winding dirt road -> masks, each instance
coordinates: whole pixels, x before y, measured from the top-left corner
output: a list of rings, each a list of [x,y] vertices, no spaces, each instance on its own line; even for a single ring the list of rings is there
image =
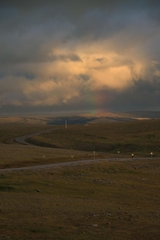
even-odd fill
[[[64,162],[49,164],[44,165],[40,165],[24,167],[14,168],[0,169],[0,173],[4,173],[16,171],[33,170],[50,169],[68,166],[72,166],[96,163],[100,162],[121,161],[125,161],[142,160],[151,160],[151,158],[133,158],[135,159],[129,158],[112,158],[100,159],[96,158],[98,159],[92,159],[90,160],[86,159],[75,161]],[[14,141],[15,141],[21,144],[28,145],[33,145],[25,141],[27,140],[27,139],[32,137],[36,135],[38,135],[56,130],[57,129],[49,129],[51,130],[47,130],[36,133],[31,134],[15,138]]]
[[[105,159],[95,159],[89,160],[87,159],[75,161],[64,162],[49,164],[44,165],[40,165],[24,167],[14,168],[0,169],[0,174],[3,173],[11,172],[16,171],[33,170],[51,169],[56,168],[69,166],[73,166],[80,165],[96,163],[101,162],[125,161],[143,160],[153,160],[150,158],[133,158],[135,159],[129,158],[107,158]],[[156,158],[154,159],[158,159],[160,158]]]
[[[14,141],[24,145],[34,145],[29,143],[26,141],[26,140],[34,136],[40,135],[46,133],[48,133],[54,130],[56,130],[56,128],[48,130],[46,130],[39,132],[30,134],[23,136],[18,137],[14,139]]]

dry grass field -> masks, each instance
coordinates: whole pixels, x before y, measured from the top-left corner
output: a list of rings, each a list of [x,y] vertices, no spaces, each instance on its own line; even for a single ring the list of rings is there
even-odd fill
[[[113,240],[132,239],[142,240],[143,239],[154,239],[158,240],[160,237],[160,231],[159,227],[160,223],[160,188],[159,184],[160,164],[159,160],[144,161],[114,162],[99,163],[91,165],[69,167],[37,171],[24,171],[4,174],[0,174],[0,239],[77,239],[100,239],[104,240],[109,239]]]
[[[24,166],[32,165],[43,164],[58,162],[74,160],[84,158],[88,153],[84,151],[79,151],[64,149],[47,148],[43,147],[32,146],[27,146],[14,142],[14,139],[19,136],[27,135],[33,133],[40,132],[44,130],[56,129],[57,127],[45,125],[23,124],[18,124],[14,123],[10,124],[6,124],[2,123],[4,124],[0,124],[0,168]],[[70,157],[74,156],[74,158]]]
[[[42,146],[51,146],[56,147],[60,149],[69,149],[93,152],[95,151],[99,154],[107,156],[116,156],[119,150],[121,156],[131,156],[132,152],[137,156],[141,156],[145,157],[149,156],[152,151],[155,156],[159,156],[160,150],[160,145],[159,141],[160,137],[160,120],[145,120],[143,121],[121,122],[116,122],[100,124],[70,125],[66,130],[64,127],[60,127],[55,131],[49,133],[34,137],[28,140],[30,142]]]
[[[96,157],[102,156],[107,159],[111,156],[118,158],[125,156],[128,157],[134,149],[135,156],[150,157],[142,160],[131,159],[131,161],[105,161],[92,164],[36,170],[26,170],[14,172],[0,173],[0,240],[4,239],[21,240],[36,239],[75,240],[120,240],[124,239],[131,240],[160,240],[160,187],[159,183],[160,179],[159,137],[160,131],[160,121],[155,120],[153,121],[98,124],[92,124],[87,126],[81,125],[70,126],[66,129],[60,125],[57,130],[50,133],[34,137],[30,141],[38,143],[40,145],[53,144],[59,148],[48,148],[40,146],[27,146],[19,144],[13,141],[16,137],[44,130],[53,129],[54,126],[26,124],[0,124],[0,168],[34,165],[90,158],[93,156],[93,151],[96,151]],[[154,153],[152,159],[150,156],[150,150]],[[110,142],[110,147],[104,147],[109,144]],[[101,147],[105,142],[105,146]],[[120,154],[116,153],[120,150]]]

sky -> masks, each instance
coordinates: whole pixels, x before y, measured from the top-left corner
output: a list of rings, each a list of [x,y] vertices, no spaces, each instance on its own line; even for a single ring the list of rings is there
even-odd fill
[[[150,110],[160,111],[160,0],[92,0],[29,0],[25,1],[21,0],[0,0],[0,114],[6,113],[25,112],[83,111],[115,111]]]

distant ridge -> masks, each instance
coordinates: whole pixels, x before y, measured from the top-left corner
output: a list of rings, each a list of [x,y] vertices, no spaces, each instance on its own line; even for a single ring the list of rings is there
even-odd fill
[[[42,112],[41,117],[39,114],[34,116],[4,116],[0,116],[0,124],[3,123],[10,124],[14,123],[23,124],[39,124],[60,125],[64,125],[64,124],[67,119],[68,124],[77,124],[96,123],[117,122],[131,121],[153,119],[160,119],[160,111],[129,111],[127,112],[106,112],[92,113],[88,112],[84,113],[66,113],[59,115],[52,113],[54,114],[44,114],[44,116]]]
[[[126,113],[134,117],[139,118],[148,118],[153,119],[160,118],[160,111],[127,111]]]

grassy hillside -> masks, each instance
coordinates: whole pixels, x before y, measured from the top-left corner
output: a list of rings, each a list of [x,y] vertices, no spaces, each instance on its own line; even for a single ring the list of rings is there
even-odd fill
[[[44,130],[47,130],[53,128],[53,126],[37,124],[13,123],[0,123],[0,143],[6,143],[13,144],[14,138],[25,135]]]
[[[27,135],[33,133],[40,132],[44,130],[54,129],[54,126],[33,124],[29,124],[7,123],[1,123],[0,126],[0,168],[22,167],[23,166],[35,165],[51,163],[58,162],[75,160],[84,158],[88,153],[84,151],[79,151],[64,149],[48,148],[33,146],[26,146],[13,141],[17,137]],[[71,157],[74,156],[74,158]]]
[[[136,240],[159,240],[160,238],[160,188],[159,184],[160,168],[160,159],[154,157],[159,155],[160,120],[153,121],[142,121],[115,123],[80,125],[69,125],[67,129],[62,126],[56,126],[56,130],[50,133],[34,137],[30,141],[43,146],[48,144],[57,146],[57,148],[52,147],[48,148],[39,146],[26,146],[13,141],[16,137],[53,128],[54,126],[26,124],[0,124],[0,168],[13,167],[68,161],[79,159],[93,158],[93,151],[96,151],[96,157],[123,156],[130,156],[131,151],[134,149],[137,156],[148,156],[151,150],[154,152],[153,158],[143,160],[123,161],[102,162],[91,164],[68,167],[62,167],[46,169],[3,173],[0,171],[0,239],[23,240],[29,239],[38,240],[74,240],[98,240]],[[116,155],[119,149],[120,154]]]
[[[154,152],[154,156],[159,156],[160,150],[160,145],[159,141],[160,137],[160,120],[142,120],[144,121],[121,122],[117,122],[100,124],[74,125],[69,125],[67,129],[61,126],[59,126],[57,130],[53,132],[34,137],[28,140],[31,144],[32,143],[36,144],[40,146],[47,146],[67,149],[71,149],[85,151],[95,151],[100,153],[111,154],[117,154],[118,150],[122,155],[128,155],[133,152],[139,156],[149,156],[150,152]]]
[[[160,120],[150,120],[148,121],[119,122],[100,124],[85,124],[68,125],[67,129],[63,126],[55,126],[32,124],[18,124],[14,123],[10,124],[0,124],[0,168],[8,167],[12,167],[33,165],[75,160],[91,158],[94,156],[93,152],[95,151],[95,158],[112,157],[131,157],[132,152],[137,157],[151,157],[150,152],[153,152],[153,157],[160,156],[160,145],[159,141],[160,137]],[[14,142],[14,138],[32,133],[51,129],[56,129],[49,133],[43,134],[29,139],[29,142],[39,145],[39,147],[33,146],[26,146]],[[48,148],[41,146],[51,146]]]

